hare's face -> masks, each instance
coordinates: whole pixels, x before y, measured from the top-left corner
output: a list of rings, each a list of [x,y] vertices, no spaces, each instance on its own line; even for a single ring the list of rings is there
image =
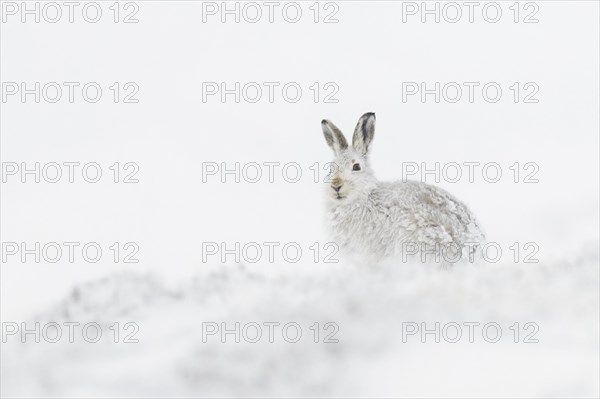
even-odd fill
[[[353,198],[361,196],[366,196],[371,189],[375,180],[373,174],[368,166],[366,157],[352,148],[348,148],[337,155],[331,166],[330,178],[327,182],[328,186],[328,195],[335,201],[340,201],[349,198]]]
[[[354,132],[352,144],[350,148],[342,132],[332,123],[326,120],[322,120],[322,128],[327,143],[333,150],[336,158],[332,165],[328,191],[329,195],[333,200],[338,201],[359,196],[367,195],[375,183],[375,179],[367,164],[367,155],[369,147],[374,135],[375,119],[375,113],[366,113],[359,120]]]

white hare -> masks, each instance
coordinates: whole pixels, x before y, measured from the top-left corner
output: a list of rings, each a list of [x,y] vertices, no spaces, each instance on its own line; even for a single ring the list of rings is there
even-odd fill
[[[329,204],[328,217],[333,233],[333,238],[342,249],[370,260],[378,260],[401,257],[403,261],[416,258],[422,261],[451,264],[466,260],[472,262],[485,239],[474,216],[464,204],[440,188],[416,181],[381,182],[377,180],[369,166],[367,158],[375,127],[375,113],[366,113],[359,120],[354,132],[351,147],[347,142],[343,134],[334,124],[327,120],[322,120],[322,128],[327,143],[334,151],[335,159],[328,190]]]

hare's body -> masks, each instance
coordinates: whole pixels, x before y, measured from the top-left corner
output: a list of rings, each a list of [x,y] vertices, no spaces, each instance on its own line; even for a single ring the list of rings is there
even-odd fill
[[[413,181],[404,182],[378,182],[373,190],[366,197],[352,201],[330,204],[329,221],[335,241],[348,252],[355,252],[370,258],[379,259],[394,256],[416,255],[419,259],[424,258],[434,261],[449,261],[459,258],[468,259],[484,239],[475,218],[465,205],[443,190],[433,186]],[[454,253],[459,248],[460,254]]]
[[[419,260],[447,263],[455,263],[465,260],[472,262],[484,238],[475,218],[465,205],[444,190],[430,185],[414,181],[382,182],[377,181],[368,166],[366,157],[369,145],[374,135],[375,115],[370,113],[362,116],[354,132],[352,148],[348,146],[342,133],[330,121],[323,121],[323,130],[326,139],[336,155],[336,166],[330,186],[330,201],[328,215],[334,239],[341,248],[367,259],[379,260],[391,257],[400,257],[404,261],[416,256]]]

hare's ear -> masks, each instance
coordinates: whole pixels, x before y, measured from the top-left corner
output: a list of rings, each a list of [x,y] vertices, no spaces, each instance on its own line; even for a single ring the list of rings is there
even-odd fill
[[[355,150],[365,155],[367,154],[369,146],[374,136],[375,124],[376,117],[374,113],[365,113],[359,120],[356,126],[353,136],[353,140],[352,144]]]
[[[332,148],[335,154],[339,154],[343,150],[348,148],[348,144],[343,134],[334,124],[327,120],[322,120],[321,124],[324,136],[328,145]]]

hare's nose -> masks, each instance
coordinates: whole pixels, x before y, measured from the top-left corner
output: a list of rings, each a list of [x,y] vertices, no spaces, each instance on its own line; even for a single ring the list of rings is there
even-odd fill
[[[337,192],[339,192],[342,186],[343,185],[332,185],[332,188]]]

